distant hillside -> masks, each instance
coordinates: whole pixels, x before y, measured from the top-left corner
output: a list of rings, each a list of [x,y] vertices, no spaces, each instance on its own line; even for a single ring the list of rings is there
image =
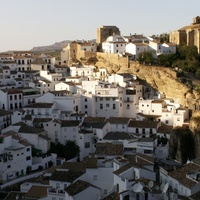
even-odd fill
[[[33,51],[53,51],[60,50],[58,51],[62,50],[63,47],[67,45],[70,41],[71,40],[64,40],[66,41],[57,42],[51,45],[45,46],[34,47],[30,50]]]

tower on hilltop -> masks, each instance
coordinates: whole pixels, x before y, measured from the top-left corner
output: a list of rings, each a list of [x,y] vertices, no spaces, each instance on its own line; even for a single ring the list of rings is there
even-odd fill
[[[114,34],[120,35],[120,31],[118,27],[114,26],[102,26],[99,28],[97,28],[96,37],[96,42],[99,48],[99,50],[101,50],[101,46],[102,42],[106,41],[106,39],[110,36]]]

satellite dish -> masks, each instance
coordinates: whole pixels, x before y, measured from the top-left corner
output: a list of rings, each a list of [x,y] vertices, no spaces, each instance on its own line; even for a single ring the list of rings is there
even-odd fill
[[[133,185],[133,191],[136,193],[138,193],[142,192],[143,188],[142,184],[139,182]]]
[[[163,191],[163,193],[166,193],[168,189],[169,185],[167,182],[164,186]]]
[[[148,187],[151,188],[154,186],[154,182],[153,181],[149,181],[148,183]]]

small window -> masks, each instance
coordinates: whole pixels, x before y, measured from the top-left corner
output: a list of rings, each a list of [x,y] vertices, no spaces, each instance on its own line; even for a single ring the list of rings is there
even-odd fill
[[[27,159],[25,160],[30,160],[32,158],[29,156],[25,158]]]
[[[30,151],[30,148],[27,148],[26,150],[27,152]]]
[[[97,180],[97,175],[93,175],[93,180]]]
[[[90,148],[90,142],[85,142],[85,148]]]
[[[109,107],[111,105],[107,104],[106,103],[106,107]]]

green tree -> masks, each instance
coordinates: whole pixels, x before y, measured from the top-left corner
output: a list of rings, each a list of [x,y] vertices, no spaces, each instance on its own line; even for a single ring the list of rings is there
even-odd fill
[[[157,60],[157,64],[168,67],[172,67],[173,63],[175,62],[177,58],[176,54],[172,53],[168,53],[170,54],[164,54],[158,55]]]
[[[68,160],[78,156],[79,158],[80,149],[78,145],[77,145],[75,141],[69,140],[67,141],[66,142],[64,146],[64,157]]]
[[[153,52],[151,51],[147,51],[139,53],[138,58],[139,63],[144,64],[153,64],[154,63],[154,59]]]

